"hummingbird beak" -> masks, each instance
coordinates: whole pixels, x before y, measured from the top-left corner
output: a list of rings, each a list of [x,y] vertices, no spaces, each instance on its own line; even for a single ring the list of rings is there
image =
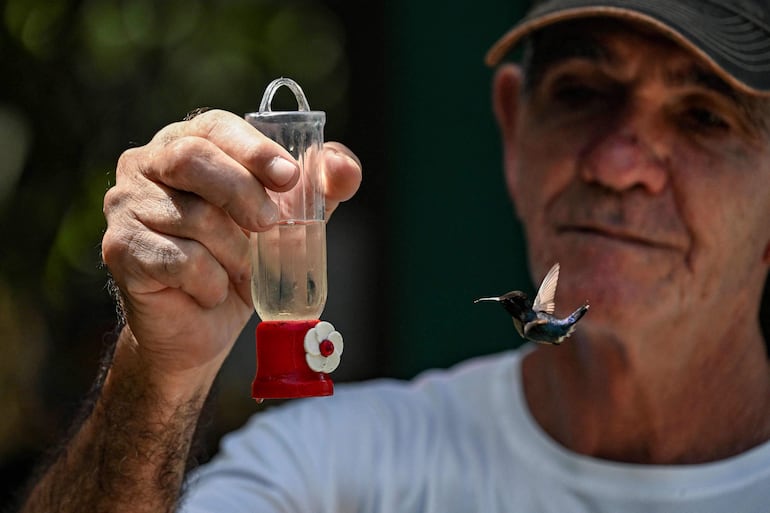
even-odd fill
[[[500,302],[500,297],[482,297],[484,298],[479,298],[475,300],[474,299],[474,304],[480,302]]]

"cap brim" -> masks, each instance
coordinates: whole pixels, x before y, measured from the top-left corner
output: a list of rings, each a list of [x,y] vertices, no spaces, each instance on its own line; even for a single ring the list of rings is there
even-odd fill
[[[711,56],[674,26],[654,17],[632,9],[614,6],[600,5],[594,5],[569,8],[526,18],[510,30],[491,46],[485,57],[486,65],[495,66],[516,46],[527,36],[543,28],[562,22],[584,18],[601,17],[617,18],[638,23],[658,31],[702,59],[725,81],[738,90],[753,95],[770,96],[770,71],[761,73],[767,82],[760,87],[756,87],[736,78]]]

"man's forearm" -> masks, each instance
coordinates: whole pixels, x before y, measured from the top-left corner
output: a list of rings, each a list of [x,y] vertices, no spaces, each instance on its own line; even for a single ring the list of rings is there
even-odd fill
[[[172,395],[136,361],[126,358],[116,358],[93,409],[74,436],[65,446],[31,491],[22,512],[138,512],[151,511],[155,513],[174,510],[180,493],[192,440],[203,403],[208,392],[208,383],[183,391],[177,388]]]

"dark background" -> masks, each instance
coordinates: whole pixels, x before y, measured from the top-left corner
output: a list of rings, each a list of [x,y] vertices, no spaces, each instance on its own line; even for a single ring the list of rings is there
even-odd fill
[[[267,82],[281,75],[300,82],[313,108],[327,111],[326,139],[346,142],[363,161],[365,177],[359,194],[336,212],[328,228],[330,292],[325,315],[346,336],[345,356],[333,379],[342,382],[386,375],[407,378],[430,366],[446,367],[463,358],[514,346],[518,342],[504,313],[472,304],[472,299],[528,284],[519,235],[505,192],[489,95],[491,72],[481,62],[486,49],[522,11],[517,1],[485,0],[473,2],[397,1],[137,0],[7,0],[0,3],[0,379],[0,511],[18,491],[41,452],[60,438],[93,380],[101,351],[115,322],[114,307],[105,289],[106,271],[100,266],[99,245],[103,230],[102,197],[114,180],[114,166],[122,150],[147,143],[157,130],[202,105],[241,113],[256,110]],[[209,440],[211,451],[222,433],[240,425],[257,407],[248,395],[254,371],[253,319],[238,342],[217,383],[217,406]]]

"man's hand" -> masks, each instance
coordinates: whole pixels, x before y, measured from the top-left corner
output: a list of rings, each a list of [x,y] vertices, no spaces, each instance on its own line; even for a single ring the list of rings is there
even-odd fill
[[[108,224],[102,245],[103,257],[120,289],[127,322],[116,347],[114,358],[100,393],[84,421],[29,494],[22,512],[58,511],[169,512],[174,510],[199,414],[218,369],[252,311],[248,233],[268,229],[276,220],[276,210],[265,190],[285,191],[298,181],[298,166],[289,153],[236,115],[212,110],[190,120],[166,126],[145,146],[124,152],[118,164],[116,185],[106,193],[104,209]],[[327,143],[322,162],[328,212],[355,193],[361,180],[360,163],[343,145]]]
[[[221,111],[208,111],[190,120],[169,125],[156,134],[148,145],[126,151],[117,163],[116,184],[105,196],[104,211],[108,225],[102,244],[103,258],[120,289],[134,351],[160,375],[183,380],[212,379],[252,312],[248,232],[268,230],[277,220],[277,209],[265,190],[286,191],[298,181],[298,165],[289,153],[238,116]],[[361,164],[344,145],[327,142],[322,160],[327,210],[330,214],[340,202],[348,199],[356,192],[361,180]]]

